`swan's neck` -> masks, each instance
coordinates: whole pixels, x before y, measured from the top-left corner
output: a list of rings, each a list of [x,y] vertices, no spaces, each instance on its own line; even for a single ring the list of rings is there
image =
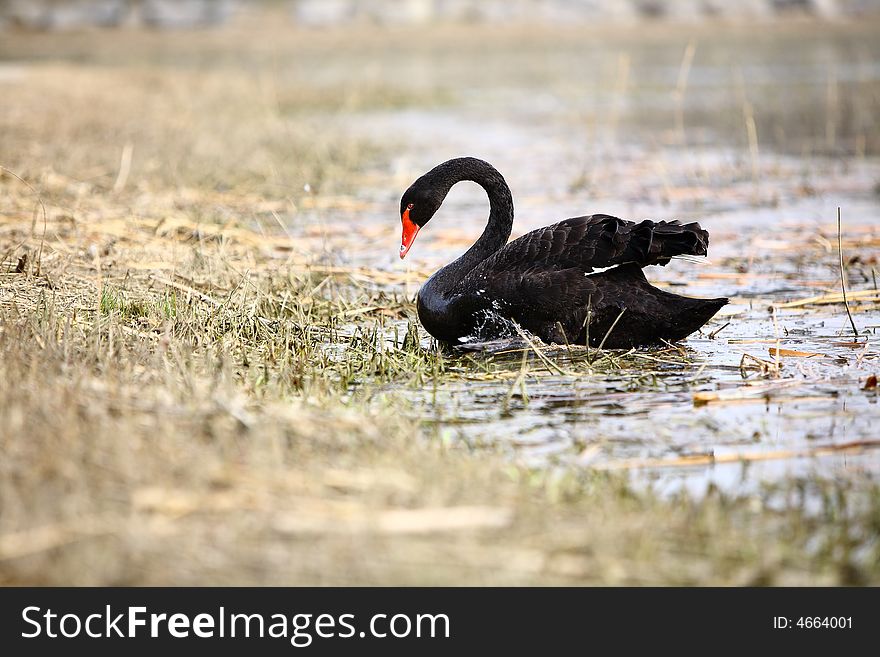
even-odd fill
[[[438,281],[446,284],[447,289],[456,283],[475,267],[506,244],[511,232],[514,214],[514,206],[511,192],[502,175],[493,167],[484,161],[473,158],[459,158],[440,165],[438,173],[443,179],[444,185],[448,185],[447,190],[460,181],[473,181],[483,187],[489,197],[490,209],[488,221],[484,230],[479,239],[460,257],[434,274]]]

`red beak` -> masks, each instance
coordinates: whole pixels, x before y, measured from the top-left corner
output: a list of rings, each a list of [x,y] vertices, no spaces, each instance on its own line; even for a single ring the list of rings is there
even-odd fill
[[[408,207],[403,213],[401,217],[402,225],[402,238],[400,250],[400,258],[403,259],[405,257],[413,243],[420,229],[420,227],[411,220],[409,215],[410,211]]]

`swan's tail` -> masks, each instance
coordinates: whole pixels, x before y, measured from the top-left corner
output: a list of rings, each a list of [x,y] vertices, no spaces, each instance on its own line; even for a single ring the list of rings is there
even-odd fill
[[[655,264],[666,265],[672,257],[686,256],[706,256],[708,251],[709,235],[698,223],[680,224],[676,221],[671,222],[661,221],[656,223],[646,219],[635,227],[635,232],[643,231],[650,233],[651,238],[645,264]]]
[[[697,331],[730,301],[726,298],[702,299],[680,296],[659,289],[649,284],[639,265],[631,264],[615,268],[599,275],[605,279],[602,284],[609,302],[598,309],[590,323],[589,338],[591,346],[598,346],[604,338],[606,348],[626,348],[665,341],[678,341]],[[582,332],[579,341],[583,342],[587,336]]]

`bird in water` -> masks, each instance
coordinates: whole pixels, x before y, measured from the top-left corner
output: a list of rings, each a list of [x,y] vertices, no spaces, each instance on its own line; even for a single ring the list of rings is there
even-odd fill
[[[424,328],[438,341],[454,344],[489,341],[517,336],[517,325],[547,343],[602,345],[607,348],[627,348],[683,339],[703,326],[728,300],[724,298],[700,299],[675,295],[649,285],[641,268],[650,265],[665,265],[676,256],[706,256],[709,236],[697,223],[680,224],[676,221],[628,221],[602,214],[570,218],[526,234],[508,243],[514,217],[513,196],[502,175],[489,163],[469,156],[445,161],[416,180],[402,196],[400,207],[402,226],[401,259],[409,252],[417,235],[438,210],[454,183],[471,180],[485,189],[491,205],[487,224],[481,236],[462,256],[435,272],[418,292],[417,313]]]

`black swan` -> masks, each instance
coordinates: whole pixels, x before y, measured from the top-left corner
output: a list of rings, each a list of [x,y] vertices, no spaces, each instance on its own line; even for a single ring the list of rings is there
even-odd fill
[[[442,163],[416,180],[401,197],[402,242],[399,257],[407,255],[417,234],[434,215],[455,183],[465,180],[479,183],[486,191],[491,205],[487,226],[478,240],[460,258],[438,270],[420,289],[417,301],[418,316],[425,329],[439,341],[455,344],[517,336],[515,323],[547,343],[574,343],[611,348],[625,348],[681,339],[701,328],[728,300],[724,298],[698,299],[675,295],[650,286],[641,269],[648,265],[665,265],[676,255],[703,256],[707,253],[708,233],[697,224],[646,220],[637,223],[602,214],[571,218],[528,233],[508,244],[514,215],[512,194],[502,175],[488,162],[465,156]]]

